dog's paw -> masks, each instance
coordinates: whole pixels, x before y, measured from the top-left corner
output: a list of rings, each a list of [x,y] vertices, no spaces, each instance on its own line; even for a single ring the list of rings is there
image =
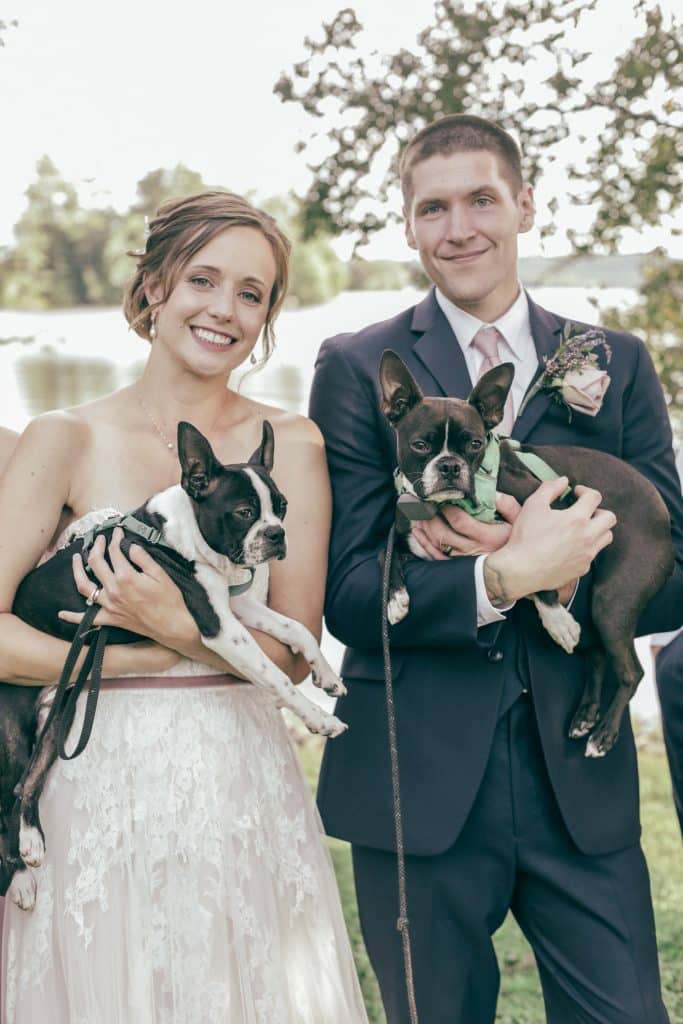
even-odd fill
[[[37,886],[35,877],[33,873],[30,869],[16,871],[13,877],[7,892],[7,897],[13,901],[19,908],[26,911],[33,910],[36,900]]]
[[[317,723],[314,728],[308,726],[311,731],[330,738],[335,737],[345,732],[348,728],[347,724],[343,722],[334,715],[324,714],[321,721]]]
[[[618,731],[609,729],[605,726],[601,726],[590,735],[586,745],[585,756],[591,758],[600,758],[605,756],[613,747],[618,737]]]
[[[337,697],[345,695],[347,691],[342,681],[326,663],[320,666],[312,666],[312,680],[315,686],[321,689],[330,696]]]
[[[409,596],[407,588],[403,587],[392,594],[387,606],[387,619],[391,625],[395,625],[403,620],[407,615],[409,611]]]
[[[573,717],[569,730],[569,737],[573,739],[579,739],[588,735],[595,726],[599,716],[599,708],[595,705],[588,704],[581,705]]]
[[[37,867],[41,865],[44,858],[45,850],[44,839],[40,831],[37,827],[27,825],[22,818],[20,823],[19,842],[19,852],[21,857],[25,864],[31,867]]]
[[[562,605],[558,603],[549,606],[534,595],[533,600],[542,623],[544,627],[554,641],[568,653],[572,653],[580,638],[580,626],[568,610]]]
[[[323,687],[324,692],[331,696],[336,697],[345,696],[347,693],[347,689],[341,679],[335,676],[331,683],[325,684]]]

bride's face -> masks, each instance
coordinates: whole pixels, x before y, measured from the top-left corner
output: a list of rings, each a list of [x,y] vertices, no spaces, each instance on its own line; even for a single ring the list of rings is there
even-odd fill
[[[270,297],[276,275],[276,263],[270,244],[258,229],[245,226],[228,227],[196,253],[183,269],[169,297],[157,312],[155,345],[163,345],[194,372],[204,376],[227,375],[248,357],[257,342],[268,312]],[[160,296],[158,289],[150,288],[148,297],[155,302]]]

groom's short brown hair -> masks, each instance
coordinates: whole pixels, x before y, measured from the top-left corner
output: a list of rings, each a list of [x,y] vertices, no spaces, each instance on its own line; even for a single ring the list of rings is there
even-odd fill
[[[486,150],[494,153],[499,159],[501,171],[508,182],[514,195],[518,194],[523,184],[520,150],[512,136],[494,122],[468,114],[454,114],[442,118],[428,125],[420,131],[408,142],[401,155],[399,170],[405,208],[409,206],[412,195],[412,170],[415,165],[435,155],[450,155],[455,152]]]

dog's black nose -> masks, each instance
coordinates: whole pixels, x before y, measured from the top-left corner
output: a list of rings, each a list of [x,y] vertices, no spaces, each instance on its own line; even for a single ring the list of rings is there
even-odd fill
[[[279,544],[283,542],[285,536],[283,527],[275,525],[264,527],[263,534],[263,538],[274,544]]]
[[[460,473],[460,464],[458,460],[454,458],[449,458],[447,457],[440,460],[437,467],[441,476],[447,479],[457,478]]]

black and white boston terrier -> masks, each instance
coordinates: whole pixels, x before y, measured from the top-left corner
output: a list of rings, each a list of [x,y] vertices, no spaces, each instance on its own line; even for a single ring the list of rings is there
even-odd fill
[[[568,732],[573,739],[588,736],[586,756],[603,757],[616,742],[623,712],[643,674],[633,642],[638,618],[650,598],[659,591],[673,570],[674,558],[668,511],[655,486],[628,464],[608,454],[580,447],[519,445],[501,437],[497,478],[492,481],[494,490],[512,495],[522,504],[542,482],[522,460],[527,452],[542,459],[558,476],[567,476],[571,488],[580,483],[601,492],[604,505],[618,516],[612,543],[599,553],[592,566],[591,615],[602,645],[589,651],[589,678]],[[397,504],[397,536],[402,538],[391,564],[388,616],[392,624],[402,620],[408,612],[409,600],[402,569],[410,553],[426,556],[410,532],[412,520],[430,518],[442,504],[465,501],[475,510],[480,503],[475,490],[475,476],[482,466],[493,429],[501,422],[506,399],[515,373],[512,363],[500,364],[482,376],[467,399],[425,397],[401,358],[390,350],[384,351],[380,366],[382,409],[397,434],[398,464],[408,495]],[[571,653],[579,640],[580,629],[570,612],[559,603],[557,590],[531,595],[545,628],[556,642]],[[620,683],[608,708],[601,714],[601,694],[608,658]],[[570,492],[552,507],[568,507],[574,500]]]
[[[126,533],[120,547],[125,554],[133,543],[141,545],[165,569],[178,586],[206,647],[220,655],[249,681],[267,691],[278,704],[296,713],[311,731],[334,737],[346,729],[345,724],[305,697],[282,670],[267,657],[248,631],[248,627],[267,633],[304,656],[311,668],[314,683],[333,696],[345,693],[344,686],[322,656],[317,641],[305,626],[266,607],[268,560],[285,558],[286,544],[283,523],[287,503],[270,475],[273,463],[274,439],[271,424],[264,420],[261,445],[246,464],[221,465],[207,440],[192,424],[181,422],[178,428],[178,452],[182,470],[182,482],[152,497],[131,515],[142,532]],[[33,688],[0,683],[0,890],[25,909],[34,907],[36,882],[26,866],[39,866],[46,850],[37,807],[46,776],[57,755],[56,720],[36,739],[38,712],[42,699]],[[79,550],[87,565],[84,538],[77,538],[24,578],[16,593],[12,611],[37,629],[71,641],[77,626],[57,617],[60,610],[84,612],[85,601],[76,588],[71,567],[73,554]],[[131,642],[142,638],[125,630],[111,629],[110,642]],[[251,570],[253,585],[236,596],[230,596],[229,585],[236,590]],[[101,531],[109,541],[115,525],[103,524]]]

